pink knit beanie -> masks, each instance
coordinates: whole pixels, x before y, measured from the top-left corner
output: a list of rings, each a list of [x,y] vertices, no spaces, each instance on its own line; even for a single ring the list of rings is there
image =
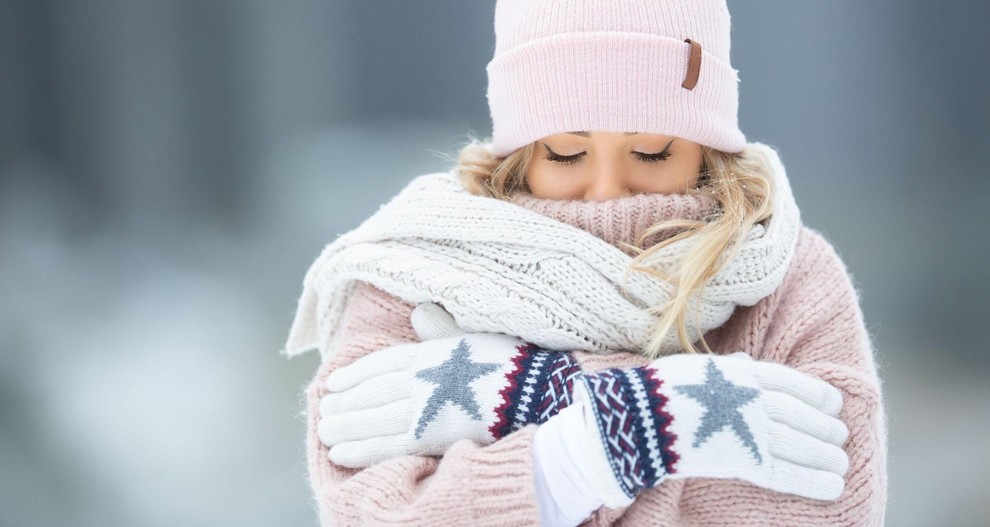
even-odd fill
[[[569,131],[643,132],[677,136],[729,153],[740,152],[747,143],[737,123],[738,91],[738,71],[730,66],[730,17],[725,0],[497,0],[495,11],[496,46],[493,59],[488,63],[488,99],[493,126],[492,151],[499,158],[544,136]]]

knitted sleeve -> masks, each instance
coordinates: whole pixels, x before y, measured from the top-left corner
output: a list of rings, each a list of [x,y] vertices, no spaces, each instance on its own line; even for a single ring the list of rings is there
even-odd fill
[[[350,469],[336,465],[328,459],[328,450],[318,438],[319,402],[325,393],[324,380],[335,368],[343,366],[370,352],[399,343],[418,341],[409,319],[413,306],[366,283],[359,282],[348,299],[340,331],[333,345],[333,351],[323,362],[306,390],[308,419],[307,456],[309,477],[322,525],[364,525],[384,523],[410,525],[517,525],[536,524],[539,518],[534,490],[531,445],[536,426],[528,426],[489,446],[480,447],[467,440],[454,443],[442,458],[407,456],[391,459],[363,469]]]
[[[799,240],[795,260],[784,281],[774,293],[753,306],[741,309],[718,332],[722,338],[715,351],[745,351],[758,360],[779,362],[829,382],[842,391],[844,402],[839,416],[848,427],[850,434],[844,447],[850,460],[843,492],[835,501],[821,501],[770,491],[740,480],[704,478],[669,481],[640,495],[634,505],[624,511],[599,510],[598,524],[608,524],[620,518],[628,523],[655,522],[675,526],[709,525],[714,526],[883,526],[887,496],[887,429],[880,381],[857,293],[845,266],[831,245],[817,232],[804,228]]]
[[[849,428],[850,434],[844,446],[850,461],[843,492],[835,502],[820,502],[798,499],[788,501],[794,516],[772,524],[786,525],[807,524],[841,526],[883,526],[887,499],[887,424],[880,379],[875,361],[873,344],[865,324],[858,293],[846,266],[832,246],[817,232],[806,229],[806,262],[783,291],[775,316],[781,323],[773,325],[766,343],[770,360],[778,360],[798,370],[823,379],[839,389],[843,395],[843,407],[839,416]]]

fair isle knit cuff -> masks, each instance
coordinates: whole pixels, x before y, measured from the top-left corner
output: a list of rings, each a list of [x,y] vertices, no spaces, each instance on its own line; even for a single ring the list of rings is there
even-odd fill
[[[528,424],[541,424],[573,402],[573,383],[581,373],[581,369],[570,353],[547,351],[529,343],[513,360],[513,367],[506,375],[507,384],[499,393],[502,402],[496,409],[496,420],[490,429],[492,435],[497,441]]]
[[[673,418],[666,408],[668,400],[659,390],[662,381],[651,375],[652,369],[645,367],[625,370],[621,369],[609,369],[581,377],[590,396],[589,405],[595,419],[606,457],[614,476],[625,495],[631,499],[643,489],[654,487],[668,474],[673,472],[673,468],[679,457],[671,448],[676,437],[669,429]]]

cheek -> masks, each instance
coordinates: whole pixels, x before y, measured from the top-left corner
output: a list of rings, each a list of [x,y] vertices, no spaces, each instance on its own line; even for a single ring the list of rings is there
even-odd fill
[[[678,168],[683,175],[683,182],[687,187],[694,188],[699,180],[702,162],[702,156],[700,150],[692,156],[688,156],[683,166]]]
[[[699,167],[682,159],[680,163],[673,163],[673,157],[670,163],[659,166],[639,163],[633,170],[635,175],[630,179],[630,184],[636,186],[636,190],[640,192],[665,194],[683,192],[695,185],[698,177]]]
[[[567,199],[579,192],[580,178],[577,167],[556,167],[548,166],[544,163],[535,162],[528,170],[526,179],[531,193],[538,198],[561,199]]]
[[[700,166],[692,160],[688,159],[682,159],[680,163],[672,167],[671,171],[672,175],[671,179],[676,182],[679,187],[683,188],[694,185],[698,176]]]
[[[698,179],[701,166],[701,158],[697,153],[692,155],[683,155],[671,158],[668,164],[662,168],[662,180],[667,187],[667,191],[683,191],[696,185]]]

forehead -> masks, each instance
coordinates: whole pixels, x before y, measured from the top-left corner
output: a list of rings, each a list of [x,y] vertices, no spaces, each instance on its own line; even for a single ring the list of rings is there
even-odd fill
[[[584,137],[589,137],[593,133],[608,133],[606,132],[599,132],[577,131],[565,132],[572,135],[578,135]],[[626,136],[633,135],[639,135],[639,132],[623,132],[622,135]]]
[[[675,138],[669,135],[637,132],[617,132],[595,131],[571,131],[569,132],[564,132],[547,136],[548,137],[572,137],[576,136],[589,139],[622,139],[631,138],[648,139],[667,140]]]

